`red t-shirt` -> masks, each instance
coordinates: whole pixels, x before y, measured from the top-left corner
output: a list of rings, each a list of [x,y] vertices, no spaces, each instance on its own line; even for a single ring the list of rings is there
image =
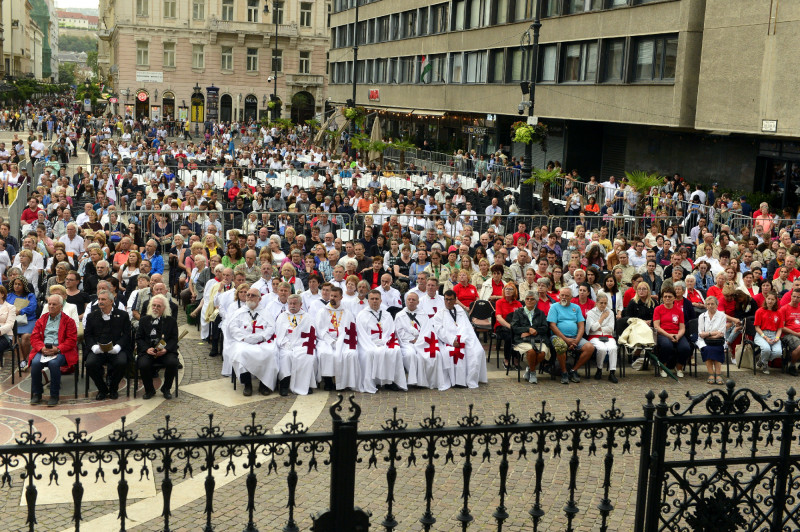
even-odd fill
[[[42,209],[37,208],[35,210],[31,210],[28,206],[22,211],[21,219],[25,224],[29,224],[38,219],[38,211]]]
[[[571,302],[575,304],[580,307],[584,318],[585,319],[587,315],[588,311],[595,307],[595,302],[590,298],[588,298],[585,304],[581,304],[579,298],[575,297],[577,298],[573,298]]]
[[[658,306],[654,309],[653,322],[660,321],[660,328],[670,334],[676,334],[679,332],[680,324],[684,322],[683,309],[674,303],[672,309],[667,309],[663,304]]]
[[[694,304],[702,304],[703,300],[702,294],[696,289],[688,291],[686,295],[690,302]]]
[[[503,289],[505,285],[502,281],[498,284],[495,284],[494,280],[492,280],[492,296],[498,296],[502,297],[503,295]]]
[[[478,294],[477,290],[474,285],[469,284],[465,286],[459,283],[453,287],[453,291],[455,292],[458,299],[461,303],[468,307],[478,298]]]
[[[794,269],[790,270],[787,277],[790,282],[793,282],[796,278],[800,276],[800,270],[793,268]],[[778,279],[780,275],[780,273],[781,267],[777,268],[774,274],[773,279]]]
[[[708,289],[706,297],[711,296],[713,296],[717,298],[720,304],[721,304],[724,297],[721,289],[715,285]]]
[[[515,300],[510,303],[504,298],[496,301],[495,309],[496,307],[496,315],[502,317],[511,323],[508,318],[509,315],[518,308],[523,306],[519,300]],[[497,320],[494,327],[496,328],[500,325]]]
[[[790,305],[786,305],[781,307],[779,311],[783,320],[782,326],[787,328],[795,332],[800,332],[800,307],[793,307]]]
[[[759,327],[763,330],[772,331],[778,331],[784,324],[784,318],[782,314],[783,309],[776,311],[768,310],[763,308],[759,308],[756,313],[754,322],[755,326]]]
[[[789,304],[791,300],[791,298],[792,290],[788,290],[782,297],[779,302],[779,308],[781,308]],[[763,306],[763,300],[761,305],[758,306]]]
[[[545,315],[545,316],[548,315],[551,306],[551,302],[548,300],[544,300],[540,298],[538,301],[537,306]]]
[[[636,295],[636,291],[634,287],[630,287],[624,292],[623,297],[623,305],[625,308]]]
[[[753,299],[757,306],[759,308],[763,307],[765,299],[765,297],[762,292],[754,296]]]

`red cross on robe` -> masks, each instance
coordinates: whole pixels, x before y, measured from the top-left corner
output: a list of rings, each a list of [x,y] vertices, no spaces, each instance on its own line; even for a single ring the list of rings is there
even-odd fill
[[[252,324],[252,334],[255,334],[257,328],[263,330],[264,328],[265,327],[256,325],[257,321],[253,319]]]
[[[300,345],[307,348],[307,354],[314,355],[316,344],[316,332],[315,327],[309,327],[309,332],[305,332],[301,333],[301,338],[308,340]]]
[[[354,350],[357,348],[357,333],[355,321],[351,321],[349,325],[345,329],[345,338],[344,342],[348,347],[349,349]]]
[[[434,317],[433,316],[436,314],[437,310],[437,307],[432,307],[433,313],[431,314],[429,314],[429,319]]]
[[[380,322],[378,320],[377,325],[377,330],[370,330],[370,334],[378,334],[378,338],[381,339],[382,339],[382,327]]]
[[[439,350],[437,338],[432,331],[429,336],[424,339],[427,345],[427,347],[423,350],[428,353],[430,358],[436,358],[436,355]]]
[[[396,335],[395,333],[391,333],[390,337],[387,343],[387,347],[390,348],[395,348],[399,346],[399,343],[397,342]]]
[[[456,341],[459,345],[459,347],[453,347],[450,352],[450,356],[452,357],[454,365],[457,365],[459,360],[464,359],[463,344],[461,342],[461,335],[456,336]]]

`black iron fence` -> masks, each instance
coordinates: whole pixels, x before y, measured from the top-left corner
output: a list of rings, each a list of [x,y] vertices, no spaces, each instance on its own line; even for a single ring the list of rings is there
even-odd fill
[[[169,532],[174,514],[193,512],[189,519],[203,530],[257,530],[258,523],[294,531],[302,525],[317,532],[382,530],[438,529],[466,529],[472,522],[482,530],[506,527],[648,531],[675,530],[796,530],[800,524],[800,504],[796,496],[800,466],[800,423],[794,389],[789,389],[786,399],[774,399],[728,382],[726,386],[690,398],[688,407],[668,402],[668,394],[648,392],[641,417],[626,417],[614,403],[597,419],[591,419],[580,403],[559,421],[544,402],[527,421],[518,418],[508,407],[487,424],[470,409],[454,426],[447,426],[435,409],[415,428],[398,416],[397,408],[379,430],[358,431],[361,408],[350,396],[349,415],[343,415],[343,396],[330,408],[333,431],[311,433],[295,416],[277,435],[253,419],[231,436],[210,415],[208,424],[191,433],[179,431],[169,420],[148,439],[139,438],[124,423],[105,441],[92,441],[79,422],[62,442],[46,443],[32,421],[13,445],[0,446],[0,485],[8,502],[15,500],[14,490],[24,487],[25,526],[29,531],[50,529],[39,493],[43,485],[71,481],[73,529],[82,527],[86,482],[116,483],[116,501],[108,513],[116,515],[120,531],[129,526],[129,484],[136,479],[159,478],[160,528]],[[203,478],[198,504],[172,509],[172,494],[195,475]],[[238,478],[229,488],[216,485],[229,474]],[[13,508],[6,508],[6,528],[14,528]],[[329,484],[328,509],[323,511],[325,487]],[[232,520],[229,505],[241,508]],[[57,472],[67,468],[67,478]]]

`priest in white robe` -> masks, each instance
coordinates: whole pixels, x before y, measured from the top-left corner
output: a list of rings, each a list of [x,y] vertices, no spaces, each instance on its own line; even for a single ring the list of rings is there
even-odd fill
[[[435,314],[445,306],[443,296],[438,293],[439,281],[432,277],[426,281],[426,292],[420,296],[419,310],[431,320]]]
[[[305,395],[312,393],[317,384],[317,360],[316,351],[317,337],[316,326],[313,317],[303,312],[302,307],[302,297],[298,294],[293,294],[288,297],[288,309],[278,316],[276,324],[276,341],[279,354],[279,368],[280,390],[281,396],[286,396],[290,391],[298,395]]]
[[[468,316],[462,308],[456,304],[457,298],[455,291],[449,290],[444,293],[445,308],[439,310],[432,320],[431,327],[442,344],[449,359],[444,365],[449,368],[451,385],[456,386],[464,386],[477,389],[479,382],[488,383],[485,352],[472,326]]]
[[[333,286],[330,290],[330,300],[328,304],[318,309],[318,313],[312,314],[318,316],[317,327],[318,334],[317,353],[319,368],[319,373],[323,380],[325,390],[341,390],[348,388],[355,391],[359,391],[360,379],[360,368],[357,348],[358,340],[355,319],[351,312],[342,305],[342,289]]]
[[[278,357],[275,341],[275,331],[274,322],[264,309],[259,310],[262,296],[259,290],[253,287],[246,291],[246,305],[235,310],[229,319],[228,330],[232,341],[230,347],[226,347],[225,356],[230,362],[233,370],[244,387],[243,396],[252,396],[252,374],[259,380],[259,392],[263,395],[269,395],[275,387],[278,374]]]
[[[416,293],[411,293],[406,299],[406,307],[398,312],[395,316],[395,332],[402,353],[404,366],[407,373],[407,384],[414,386],[418,385],[427,386],[427,380],[421,384],[418,382],[417,359],[417,343],[420,332],[424,324],[428,322],[428,317],[418,311],[419,298]]]
[[[272,317],[276,324],[280,314],[285,313],[288,309],[288,297],[289,299],[291,289],[289,283],[282,282],[278,284],[277,292],[277,297],[266,306],[267,313]]]
[[[395,334],[393,317],[386,311],[381,309],[382,300],[380,291],[370,290],[368,297],[369,308],[362,311],[356,318],[358,338],[358,351],[361,370],[361,391],[375,394],[378,385],[386,386],[390,391],[407,390],[406,378],[403,363],[403,358]]]

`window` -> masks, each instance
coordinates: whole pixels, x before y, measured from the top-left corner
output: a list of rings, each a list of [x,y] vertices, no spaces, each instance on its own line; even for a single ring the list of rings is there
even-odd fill
[[[407,38],[416,36],[417,13],[416,10],[407,11],[401,14],[402,29],[402,38]]]
[[[531,0],[514,0],[514,21],[518,22],[525,20],[530,17],[531,10],[530,5]]]
[[[390,16],[390,29],[389,40],[392,41],[399,39],[399,26],[400,14],[394,14]]]
[[[302,74],[310,74],[310,57],[311,53],[308,51],[301,51],[299,58],[299,72]]]
[[[541,52],[540,61],[540,74],[539,78],[541,82],[556,82],[557,45],[553,44],[540,47]]]
[[[509,0],[494,0],[494,24],[504,24],[508,22],[508,18]]]
[[[430,75],[425,74],[425,82],[430,83],[445,83],[446,79],[445,72],[447,58],[447,54],[438,54],[434,55],[428,56],[431,67]],[[420,78],[422,75],[422,67],[420,63]]]
[[[400,72],[399,79],[399,83],[410,84],[416,82],[414,72],[415,57],[402,57],[399,61]]]
[[[272,24],[283,24],[284,16],[284,1],[276,1],[273,5],[273,11]]]
[[[453,21],[451,26],[453,31],[459,31],[465,29],[465,20],[466,4],[466,0],[454,0],[453,5],[454,6],[453,13]]]
[[[469,0],[469,11],[468,28],[474,28],[483,27],[489,25],[489,10],[491,5],[490,0]]]
[[[597,58],[597,42],[591,42],[589,43],[583,43],[569,44],[565,45],[564,62],[562,81],[567,82],[594,82],[596,78]]]
[[[149,13],[149,0],[136,0],[136,15],[142,17],[146,17]]]
[[[389,16],[384,16],[377,19],[376,26],[376,42],[386,42],[389,38]]]
[[[463,77],[463,55],[460,53],[451,53],[450,60],[450,83],[462,83]]]
[[[192,14],[193,20],[204,20],[205,16],[205,0],[192,0]]]
[[[357,39],[359,44],[363,44],[367,43],[367,21],[363,21],[358,23],[358,32]]]
[[[259,15],[259,0],[247,0],[247,21],[257,23]]]
[[[559,13],[558,7],[560,3],[560,0],[542,0],[542,13],[541,11],[542,17],[546,17],[557,16]]]
[[[488,52],[482,51],[480,52],[470,52],[465,54],[466,62],[466,83],[485,83],[486,81],[487,68],[486,61]]]
[[[580,13],[598,10],[602,8],[602,0],[568,0],[567,5],[567,13],[573,14],[576,13]]]
[[[163,67],[175,67],[175,42],[164,42],[163,45]]]
[[[312,3],[308,2],[300,2],[300,27],[311,27],[312,9]]]
[[[366,83],[366,61],[362,60],[357,62],[356,69],[356,83]]]
[[[229,46],[221,46],[221,70],[233,70],[233,47]]]
[[[200,44],[192,44],[192,67],[198,69],[204,68],[204,45]]]
[[[176,0],[164,0],[163,7],[164,5],[164,10],[163,14],[164,18],[176,18]]]
[[[508,79],[512,82],[517,81],[522,81],[523,77],[523,51],[517,47],[509,49],[508,62]]]
[[[431,19],[432,17],[431,34],[443,33],[447,31],[448,17],[448,3],[435,5],[431,7],[432,12]]]
[[[273,48],[272,55],[272,71],[277,72],[282,71],[282,50],[274,50]]]
[[[258,72],[258,48],[247,48],[246,63],[246,70],[249,72]]]
[[[374,83],[379,84],[386,83],[387,77],[387,59],[376,59],[374,69]]]
[[[490,51],[489,74],[489,83],[503,83],[504,81],[505,68],[504,55],[505,51],[502,49]]]
[[[628,0],[607,0],[607,6],[608,8],[612,8],[622,6],[627,6],[628,4]]]
[[[668,80],[674,80],[678,41],[678,36],[671,36],[639,39],[636,45],[636,62],[634,74],[634,80],[639,81]]]
[[[625,44],[624,39],[609,40],[604,42],[604,72],[603,81],[610,82],[620,82],[623,80],[624,66]]]
[[[137,66],[149,66],[149,45],[148,41],[137,41]]]
[[[222,0],[222,21],[232,21],[234,17],[234,4],[233,0]]]
[[[418,32],[420,36],[427,35],[429,31],[428,24],[429,26],[429,11],[427,7],[419,9],[419,30]]]

